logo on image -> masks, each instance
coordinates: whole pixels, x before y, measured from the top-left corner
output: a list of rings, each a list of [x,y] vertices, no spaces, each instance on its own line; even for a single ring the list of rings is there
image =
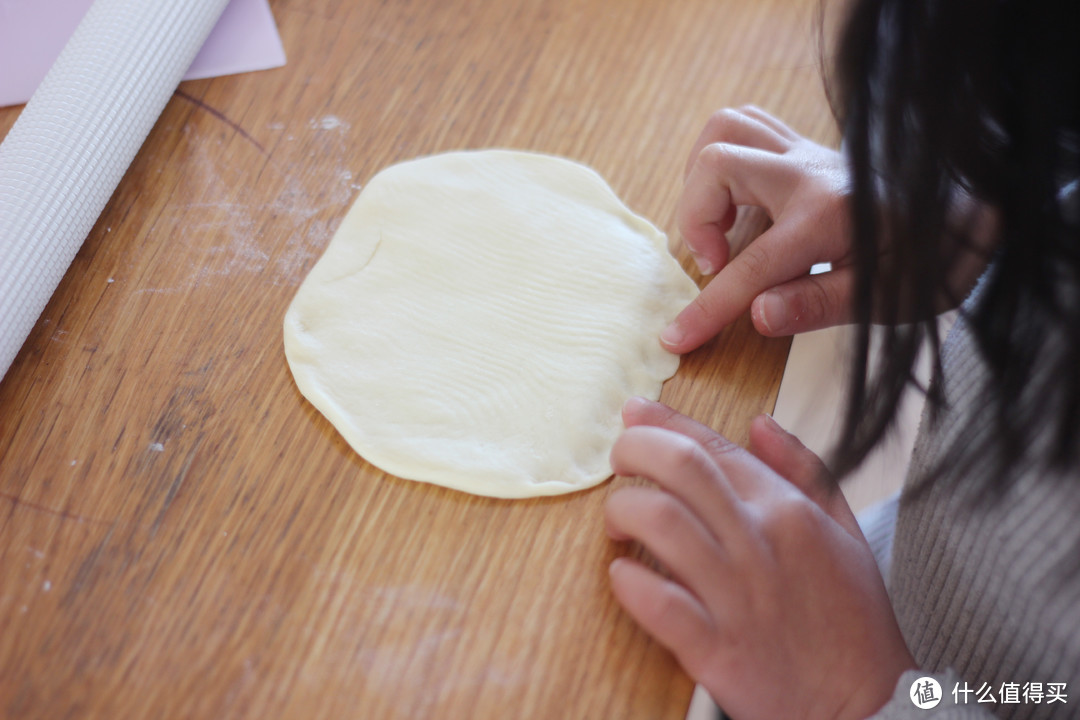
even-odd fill
[[[940,684],[934,678],[928,677],[920,677],[911,685],[910,696],[912,701],[915,706],[921,709],[930,709],[936,707],[940,702],[942,698],[942,692]]]

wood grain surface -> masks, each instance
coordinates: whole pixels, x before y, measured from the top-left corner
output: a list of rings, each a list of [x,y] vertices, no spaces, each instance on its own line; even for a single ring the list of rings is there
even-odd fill
[[[757,103],[817,140],[835,137],[819,74],[813,0],[271,0],[289,60],[283,69],[181,84],[0,386],[0,717],[20,718],[682,718],[693,682],[620,610],[608,590],[607,565],[616,555],[635,551],[605,539],[602,502],[625,478],[570,496],[524,501],[491,500],[385,476],[358,457],[297,391],[284,359],[280,329],[284,310],[365,181],[388,163],[444,150],[500,146],[560,154],[596,167],[628,205],[671,233],[685,155],[711,111],[726,105]],[[751,417],[772,407],[789,343],[757,337],[744,318],[685,361],[662,398],[742,443]],[[20,108],[0,109],[0,136],[14,123]]]

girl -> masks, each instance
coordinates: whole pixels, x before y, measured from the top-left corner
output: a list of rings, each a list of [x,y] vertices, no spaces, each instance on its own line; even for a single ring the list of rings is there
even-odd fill
[[[937,362],[906,486],[883,518],[894,531],[881,567],[825,465],[766,415],[753,421],[748,451],[663,405],[633,399],[623,410],[627,429],[611,453],[617,474],[647,476],[655,486],[620,488],[606,504],[608,534],[638,541],[669,570],[664,577],[625,557],[610,566],[613,590],[621,603],[734,718],[923,718],[926,706],[954,717],[1073,716],[1080,696],[1080,4],[1024,0],[851,0],[829,87],[845,141],[842,155],[811,143],[757,108],[723,111],[711,118],[691,153],[677,215],[682,238],[711,282],[660,337],[672,352],[690,352],[747,309],[762,334],[783,335],[850,321],[859,328],[844,432],[831,466],[839,475],[857,465],[887,432],[921,346],[927,341]],[[764,207],[774,221],[770,229],[734,256],[724,237],[740,204]],[[962,302],[960,319],[941,343],[934,332],[934,314]],[[881,363],[867,366],[870,322],[886,325]],[[831,273],[808,276],[810,265],[830,261]]]

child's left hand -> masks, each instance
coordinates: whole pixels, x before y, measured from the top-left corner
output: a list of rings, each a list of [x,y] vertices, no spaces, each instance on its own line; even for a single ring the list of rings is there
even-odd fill
[[[751,425],[749,452],[696,422],[660,404],[634,398],[623,409],[627,429],[612,449],[612,466],[617,475],[644,475],[658,487],[625,487],[613,492],[606,505],[607,532],[614,540],[638,540],[670,572],[667,578],[628,558],[616,559],[609,569],[616,598],[644,629],[673,652],[688,673],[705,687],[724,710],[737,718],[815,717],[824,718],[866,717],[880,708],[891,695],[901,673],[915,665],[901,635],[875,561],[840,490],[818,457],[764,415]]]

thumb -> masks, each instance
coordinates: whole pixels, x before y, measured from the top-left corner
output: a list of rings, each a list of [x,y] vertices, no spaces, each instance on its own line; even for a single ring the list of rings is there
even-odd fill
[[[749,439],[750,451],[774,471],[801,491],[821,508],[829,516],[857,538],[863,537],[856,520],[836,481],[822,460],[793,434],[786,432],[770,415],[760,415],[751,423]]]
[[[751,315],[754,326],[763,336],[778,337],[816,330],[849,322],[851,317],[850,307],[853,283],[853,274],[850,268],[842,268],[819,274],[807,275],[772,288],[758,295],[751,304]]]

